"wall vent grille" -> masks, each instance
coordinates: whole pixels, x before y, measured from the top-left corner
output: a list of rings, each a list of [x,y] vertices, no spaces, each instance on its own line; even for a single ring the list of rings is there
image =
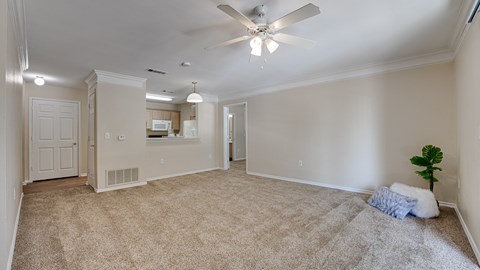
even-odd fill
[[[125,184],[129,184],[129,183],[138,181],[138,168],[129,168],[127,169],[111,170],[107,170],[106,172],[107,186],[112,186]]]

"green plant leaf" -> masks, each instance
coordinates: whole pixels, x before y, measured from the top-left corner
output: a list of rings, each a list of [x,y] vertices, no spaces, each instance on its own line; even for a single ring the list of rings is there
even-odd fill
[[[433,178],[433,182],[439,182],[439,179],[438,179],[434,177]]]
[[[420,166],[430,166],[432,165],[429,160],[424,157],[416,156],[415,156],[410,159],[410,160],[413,165]]]
[[[430,161],[432,162],[430,163],[436,164],[441,162],[443,158],[443,154],[440,148],[432,145],[427,145],[422,148],[422,153],[423,157],[424,157]]]
[[[430,172],[429,174],[428,170],[424,170],[422,171],[416,171],[415,173],[417,174],[426,180],[430,180]]]
[[[442,171],[442,168],[436,167],[435,166],[431,168],[433,169],[431,170],[436,171],[434,170]]]
[[[428,159],[430,158],[428,157],[430,152],[433,147],[434,149],[434,146],[432,145],[427,145],[423,147],[422,150],[422,156],[427,158]]]

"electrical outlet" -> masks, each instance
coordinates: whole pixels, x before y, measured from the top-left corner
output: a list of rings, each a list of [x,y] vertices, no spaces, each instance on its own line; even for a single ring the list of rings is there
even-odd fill
[[[164,164],[165,163],[163,158],[160,159],[160,164]]]
[[[303,165],[303,161],[301,160],[300,161],[299,159],[298,164],[301,168]]]
[[[112,137],[111,136],[109,132],[105,132],[104,137],[104,138],[108,140]]]

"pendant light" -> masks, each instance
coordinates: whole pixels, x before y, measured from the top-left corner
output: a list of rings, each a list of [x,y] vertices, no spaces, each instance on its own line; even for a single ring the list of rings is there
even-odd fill
[[[196,86],[197,82],[192,82],[193,86],[193,92],[188,95],[187,98],[187,102],[192,103],[199,103],[203,102],[203,98],[196,92]]]
[[[34,78],[34,83],[39,86],[43,86],[45,83],[45,81],[43,77],[41,76],[36,76],[35,80]]]

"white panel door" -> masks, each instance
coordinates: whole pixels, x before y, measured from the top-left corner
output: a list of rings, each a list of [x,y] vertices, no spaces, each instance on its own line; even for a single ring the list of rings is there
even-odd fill
[[[67,177],[78,176],[78,127],[79,121],[78,116],[79,108],[78,103],[74,102],[36,99],[32,99],[31,106],[31,122],[30,137],[31,141],[30,156],[30,177],[32,181]]]

